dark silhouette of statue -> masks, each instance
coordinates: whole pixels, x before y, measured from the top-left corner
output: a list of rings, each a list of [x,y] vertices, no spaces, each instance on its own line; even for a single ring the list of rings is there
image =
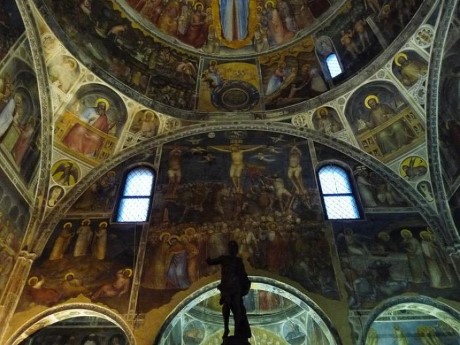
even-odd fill
[[[216,258],[208,258],[206,262],[210,265],[221,265],[221,282],[217,287],[220,291],[221,295],[220,302],[222,306],[222,312],[224,320],[224,344],[236,344],[233,340],[240,340],[237,344],[248,344],[247,339],[252,336],[243,301],[243,297],[249,292],[251,283],[248,278],[242,259],[237,256],[238,250],[238,244],[234,241],[228,242],[228,255],[222,255]],[[229,338],[229,323],[230,311],[232,312],[235,326],[234,336]]]

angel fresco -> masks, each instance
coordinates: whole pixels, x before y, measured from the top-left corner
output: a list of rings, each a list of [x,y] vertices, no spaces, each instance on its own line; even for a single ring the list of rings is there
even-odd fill
[[[50,63],[48,67],[48,71],[51,83],[56,86],[62,91],[66,93],[69,91],[78,77],[80,72],[78,64],[76,60],[69,56],[61,55],[54,58]]]

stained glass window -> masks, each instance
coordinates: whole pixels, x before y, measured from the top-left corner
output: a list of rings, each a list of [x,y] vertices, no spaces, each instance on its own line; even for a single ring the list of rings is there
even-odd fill
[[[138,167],[129,171],[125,178],[120,197],[115,222],[145,222],[148,220],[151,207],[154,181],[154,174],[153,170],[147,167]]]
[[[346,170],[339,166],[331,164],[329,164],[320,168],[318,172],[319,179],[322,197],[326,213],[327,219],[357,219],[361,218],[360,210],[349,178],[349,175]]]

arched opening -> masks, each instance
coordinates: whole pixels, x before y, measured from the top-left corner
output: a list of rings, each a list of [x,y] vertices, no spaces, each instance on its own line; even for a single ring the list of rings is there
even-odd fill
[[[38,315],[15,333],[6,344],[11,345],[65,344],[87,344],[130,345],[134,345],[135,341],[129,327],[122,318],[108,309],[98,306],[79,304],[77,305],[73,304],[50,309]]]
[[[339,337],[327,317],[313,301],[296,289],[269,278],[250,277],[252,283],[250,292],[245,298],[245,304],[252,333],[251,343],[255,344],[270,341],[274,344],[305,344],[326,345],[341,344]],[[206,286],[183,301],[167,319],[163,325],[154,343],[155,345],[174,344],[180,343],[184,344],[207,345],[220,343],[223,332],[223,324],[219,302],[219,292],[216,287],[217,282]]]
[[[385,303],[371,314],[364,330],[360,344],[439,344],[457,344],[460,337],[460,314],[456,311],[445,305],[430,298],[419,296],[421,297],[396,298]]]

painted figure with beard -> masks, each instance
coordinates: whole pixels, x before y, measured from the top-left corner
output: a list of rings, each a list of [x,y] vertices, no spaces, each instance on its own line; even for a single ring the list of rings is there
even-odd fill
[[[34,118],[29,118],[25,125],[20,126],[20,134],[18,138],[11,151],[14,158],[15,163],[20,166],[24,159],[33,139],[36,130]]]
[[[406,253],[408,261],[410,273],[411,273],[410,281],[414,283],[422,283],[426,281],[426,277],[427,273],[425,261],[423,254],[421,245],[417,239],[413,237],[413,235],[411,231],[407,229],[403,229],[400,233],[402,238],[402,245]]]
[[[76,257],[85,256],[91,243],[93,237],[93,233],[91,228],[90,225],[91,221],[88,219],[84,219],[81,224],[81,225],[77,230],[77,238],[73,253],[74,257]]]
[[[440,249],[435,242],[434,235],[429,231],[423,231],[420,233],[422,253],[425,259],[426,264],[431,287],[436,288],[449,288],[453,287],[452,275],[448,266],[446,263],[447,261]]]
[[[272,1],[266,1],[266,7],[268,15],[268,20],[269,36],[274,45],[279,45],[287,42],[294,37],[294,32],[289,31],[285,26],[281,17],[280,13],[276,7],[275,8]]]
[[[274,93],[280,89],[284,81],[290,72],[284,60],[281,60],[271,76],[270,76],[265,93],[268,96]]]
[[[98,229],[94,232],[94,237],[91,248],[92,256],[97,259],[99,260],[103,260],[105,258],[107,249],[107,222],[101,222]]]
[[[73,126],[63,139],[63,142],[66,146],[75,151],[87,155],[95,155],[101,147],[103,143],[103,139],[97,132],[90,129],[79,123],[75,123]],[[112,127],[109,123],[108,117],[106,112],[109,108],[109,102],[103,98],[96,99],[96,107],[89,107],[80,115],[80,120],[88,124],[93,128],[104,133],[108,133]]]
[[[74,234],[72,230],[72,223],[68,222],[64,224],[63,228],[60,233],[56,239],[49,257],[49,260],[53,261],[54,260],[58,260],[63,258],[66,251]]]
[[[194,46],[195,48],[199,48],[203,46],[207,38],[208,34],[208,29],[206,21],[206,16],[203,10],[203,5],[198,2],[195,6],[195,10],[192,15],[190,21],[190,25],[187,30],[184,36],[181,40],[190,45]]]
[[[411,141],[411,139],[407,133],[403,123],[401,121],[397,121],[380,131],[377,135],[378,142],[382,152],[385,154],[395,151]],[[388,105],[379,102],[379,98],[375,95],[370,95],[365,98],[364,103],[369,110],[369,121],[366,123],[369,128],[375,128],[385,123],[393,117],[397,115],[394,109],[393,109]]]
[[[170,247],[169,246],[168,258],[169,266],[167,272],[167,287],[173,288],[184,289],[190,285],[187,273],[187,253],[186,248],[179,237],[175,235],[172,235],[169,241]]]
[[[154,249],[147,252],[148,257],[147,258],[151,264],[146,267],[142,279],[142,286],[146,288],[155,289],[159,290],[166,288],[166,273],[168,268],[166,263],[169,249],[169,240],[171,236],[170,232],[162,232],[161,234],[153,233],[149,238],[149,245]]]
[[[160,30],[166,34],[176,37],[178,26],[178,18],[180,14],[180,8],[178,0],[170,0],[159,17],[157,25]]]
[[[399,69],[401,77],[397,78],[406,86],[411,86],[415,84],[421,77],[427,73],[427,65],[414,60],[410,60],[406,54],[401,52],[396,55],[394,59],[394,63]]]

